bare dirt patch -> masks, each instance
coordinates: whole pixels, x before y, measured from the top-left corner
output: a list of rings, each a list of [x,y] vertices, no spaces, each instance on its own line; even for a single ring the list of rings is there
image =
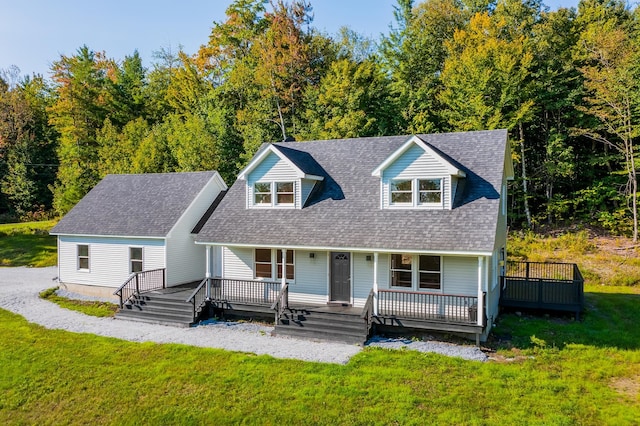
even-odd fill
[[[617,378],[612,381],[611,386],[617,392],[622,395],[629,398],[634,399],[638,399],[640,396],[640,375],[633,377],[625,377]]]

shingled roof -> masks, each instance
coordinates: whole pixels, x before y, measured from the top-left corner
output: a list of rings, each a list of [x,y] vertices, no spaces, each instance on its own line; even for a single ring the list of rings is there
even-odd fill
[[[112,236],[165,237],[210,179],[214,176],[215,171],[201,172],[115,175],[108,175],[93,188],[71,211],[66,214],[52,230],[51,234]]]
[[[346,248],[356,249],[488,252],[493,250],[496,236],[507,139],[506,130],[416,135],[446,159],[466,173],[451,210],[380,209],[380,178],[371,175],[373,171],[412,136],[379,137],[307,142],[290,142],[274,144],[301,167],[313,169],[314,173],[325,178],[302,209],[246,209],[246,181],[240,180],[235,182],[195,239],[199,242],[232,245]]]

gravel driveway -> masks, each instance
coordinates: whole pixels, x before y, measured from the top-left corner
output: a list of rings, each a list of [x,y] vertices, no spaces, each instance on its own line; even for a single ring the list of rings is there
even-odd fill
[[[0,268],[0,308],[19,314],[30,322],[39,324],[50,329],[59,329],[81,333],[88,333],[138,342],[176,343],[202,347],[220,348],[226,350],[270,355],[277,358],[297,359],[308,361],[345,364],[353,356],[363,349],[359,346],[339,343],[302,340],[285,337],[276,337],[269,335],[274,327],[245,323],[227,323],[205,322],[196,327],[180,328],[109,318],[98,318],[61,308],[55,304],[39,298],[38,292],[57,285],[56,279],[57,271],[56,267],[44,268]],[[485,361],[488,357],[476,346],[463,346],[437,342],[426,342],[397,339],[386,339],[374,337],[366,344],[394,349],[404,347],[425,352],[434,352],[472,360]]]

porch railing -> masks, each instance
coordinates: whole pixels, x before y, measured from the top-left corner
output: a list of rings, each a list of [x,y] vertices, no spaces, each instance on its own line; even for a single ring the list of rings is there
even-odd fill
[[[271,305],[271,309],[275,311],[275,323],[278,324],[278,322],[281,317],[286,309],[288,309],[288,284],[281,288],[281,289],[277,298],[275,302]]]
[[[568,263],[551,263],[511,261],[507,263],[500,299],[500,305],[509,307],[558,310],[575,312],[578,316],[584,305],[584,280],[576,264]]]
[[[207,297],[206,298],[207,288],[207,284],[208,278],[205,278],[184,302],[192,304],[193,320],[195,321],[197,317],[206,303]]]
[[[281,290],[281,282],[257,281],[241,280],[217,278],[212,278],[211,293],[210,297],[213,302],[231,302],[264,306],[270,306],[276,302]]]
[[[366,322],[367,330],[367,336],[372,328],[374,313],[374,305],[375,293],[373,289],[372,289],[369,294],[362,311],[361,318]]]
[[[478,324],[478,297],[409,291],[393,290],[378,290],[378,315],[382,316],[426,320],[430,320],[469,324]],[[482,314],[484,309],[479,309]]]
[[[126,302],[134,296],[142,293],[156,290],[166,288],[166,271],[164,267],[156,269],[132,273],[127,279],[113,294],[119,296],[119,305],[121,309]]]

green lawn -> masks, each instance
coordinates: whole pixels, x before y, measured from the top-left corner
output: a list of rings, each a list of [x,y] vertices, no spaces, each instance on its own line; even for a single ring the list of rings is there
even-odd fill
[[[640,288],[636,286],[606,286],[595,273],[587,276],[586,309],[581,322],[567,316],[501,315],[489,346],[493,360],[483,363],[414,352],[367,348],[345,365],[329,365],[185,346],[126,342],[115,339],[46,329],[26,322],[23,318],[0,309],[0,424],[379,424],[612,425],[634,425],[640,417]],[[579,263],[584,259],[573,244],[565,254]],[[618,257],[607,267],[615,269]],[[550,253],[558,252],[551,243]]]
[[[48,234],[49,230],[55,225],[56,221],[52,220],[50,221],[21,223],[9,224],[0,224],[0,266],[29,266],[38,267],[55,266],[57,263],[57,251],[56,238]]]
[[[96,301],[86,301],[69,299],[64,297],[57,296],[55,292],[59,287],[54,287],[40,292],[40,297],[57,304],[61,307],[66,309],[73,310],[89,315],[97,317],[114,317],[119,305],[113,303]]]

